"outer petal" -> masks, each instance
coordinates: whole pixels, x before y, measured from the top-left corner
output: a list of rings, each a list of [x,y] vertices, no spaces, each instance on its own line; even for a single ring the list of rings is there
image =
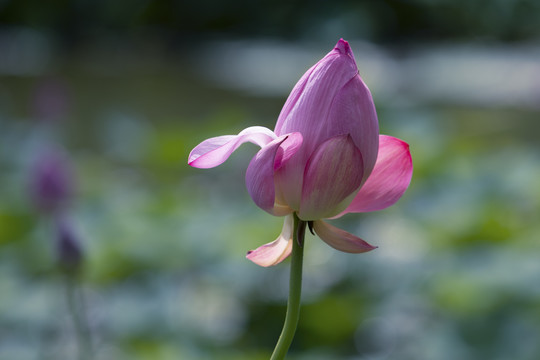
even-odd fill
[[[370,251],[375,249],[378,247],[373,246],[361,239],[343,230],[333,226],[321,220],[319,220],[314,222],[313,228],[317,235],[330,246],[338,250],[349,253],[361,253]]]
[[[367,212],[379,210],[386,208],[397,202],[409,186],[412,176],[413,169],[411,156],[408,144],[401,140],[390,136],[380,135],[379,153],[375,167],[371,174],[352,202],[340,216],[346,213],[353,212]]]
[[[358,72],[354,58],[347,42],[340,40],[334,49],[321,60],[306,72],[293,89],[280,114],[274,131],[278,136],[293,132],[301,132],[304,138],[304,144],[294,159],[280,171],[278,182],[283,189],[283,196],[286,202],[297,211],[300,203],[303,175],[306,163],[315,149],[323,142],[334,136],[347,134],[353,131],[336,132],[328,118],[335,97],[340,91]]]
[[[365,182],[374,167],[377,158],[379,142],[379,129],[377,115],[370,91],[362,80],[359,75],[356,75],[341,89],[334,99],[328,116],[327,125],[328,129],[326,132],[332,136],[340,134],[350,134],[356,145],[362,153],[364,168],[364,172],[363,181]]]
[[[284,224],[280,236],[274,241],[259,247],[255,250],[249,251],[246,256],[246,258],[261,266],[266,267],[278,264],[279,263],[289,256],[292,250],[292,246],[294,226],[294,220],[293,215],[287,215],[284,220]]]
[[[215,167],[221,164],[242,144],[246,142],[250,142],[262,147],[277,138],[271,130],[264,127],[255,126],[244,129],[237,135],[228,135],[211,138],[204,141],[195,147],[191,152],[188,159],[188,164],[194,167],[201,168],[210,168]]]
[[[346,207],[349,203],[341,204],[360,187],[363,176],[363,166],[362,155],[349,135],[334,137],[326,141],[317,149],[309,160],[305,170],[300,209],[297,215],[303,220],[316,220],[322,218],[326,218],[336,215]]]
[[[250,163],[246,172],[246,185],[249,193],[256,204],[264,210],[276,216],[281,216],[293,212],[289,207],[275,204],[275,194],[274,171],[288,161],[293,154],[298,150],[302,142],[302,137],[300,133],[294,133],[278,138],[262,148],[253,158]]]

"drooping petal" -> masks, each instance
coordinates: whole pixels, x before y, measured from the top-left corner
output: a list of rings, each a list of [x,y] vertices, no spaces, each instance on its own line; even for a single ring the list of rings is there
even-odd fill
[[[228,135],[211,138],[202,142],[192,150],[188,158],[188,164],[194,167],[201,168],[210,168],[215,167],[221,164],[241,145],[246,142],[250,142],[262,147],[269,143],[277,137],[271,130],[260,126],[255,126],[244,129],[237,135]]]
[[[279,263],[289,256],[292,250],[292,246],[294,226],[294,220],[293,215],[287,215],[284,220],[284,224],[280,236],[275,241],[261,246],[255,250],[250,251],[247,253],[246,258],[261,266],[266,267],[278,264]]]
[[[302,220],[314,220],[331,217],[342,211],[348,204],[343,202],[360,187],[363,175],[363,166],[362,155],[349,135],[332,137],[317,148],[309,160],[305,171],[300,208],[298,215]]]
[[[330,246],[338,250],[349,253],[361,253],[370,251],[376,249],[377,247],[371,245],[365,241],[345,231],[327,223],[321,220],[318,220],[313,222],[313,229],[318,236]]]
[[[409,149],[409,145],[405,142],[394,137],[384,135],[380,135],[379,154],[374,168],[371,174],[349,206],[338,217],[346,213],[369,212],[384,209],[396,203],[409,186],[412,176],[413,168],[411,155]]]
[[[250,163],[246,172],[246,185],[249,193],[256,205],[273,215],[282,216],[293,211],[287,206],[275,205],[275,194],[274,173],[275,169],[283,165],[298,149],[302,142],[302,137],[300,133],[293,133],[288,135],[282,136],[274,140],[262,148],[253,158]]]

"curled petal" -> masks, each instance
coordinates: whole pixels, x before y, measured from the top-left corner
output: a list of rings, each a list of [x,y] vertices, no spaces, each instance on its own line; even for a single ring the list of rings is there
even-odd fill
[[[365,241],[343,230],[333,226],[321,220],[318,220],[313,222],[313,229],[318,236],[330,246],[338,250],[349,253],[361,253],[370,251],[376,249],[377,247],[371,245]]]
[[[266,267],[275,265],[279,263],[289,256],[292,250],[292,246],[294,226],[294,220],[293,215],[287,215],[284,220],[284,224],[280,236],[275,241],[261,246],[255,250],[250,251],[247,253],[246,258],[261,266]]]
[[[274,172],[274,165],[276,157],[276,154],[280,146],[286,139],[286,137],[280,137],[261,149],[252,159],[246,171],[246,184],[248,192],[257,206],[270,213],[274,207],[275,197]]]
[[[302,142],[302,136],[298,133],[293,133],[278,138],[262,148],[253,158],[250,163],[246,172],[246,185],[249,193],[257,206],[270,213],[277,216],[282,216],[293,211],[285,206],[275,206],[275,195],[274,170],[278,168],[290,158],[298,149]]]
[[[276,155],[274,166],[274,170],[280,169],[283,165],[287,163],[292,156],[297,153],[303,143],[303,137],[301,133],[297,132],[292,132],[294,133],[287,134],[286,139],[280,146]]]
[[[353,212],[367,212],[379,210],[386,208],[397,202],[409,186],[412,176],[413,169],[411,156],[408,144],[401,140],[390,136],[380,135],[379,151],[376,164],[371,174],[358,193],[352,202],[340,216],[346,213]]]
[[[266,145],[276,138],[276,135],[269,129],[259,126],[255,126],[244,129],[237,135],[228,135],[211,138],[204,141],[195,147],[191,152],[188,158],[188,164],[194,167],[201,168],[210,168],[215,167],[221,164],[241,145],[246,142],[250,142],[262,147]]]
[[[344,209],[349,203],[341,204],[360,187],[363,176],[363,166],[362,155],[349,135],[334,137],[326,141],[316,150],[309,160],[305,170],[299,216],[303,220],[314,220],[334,216]]]

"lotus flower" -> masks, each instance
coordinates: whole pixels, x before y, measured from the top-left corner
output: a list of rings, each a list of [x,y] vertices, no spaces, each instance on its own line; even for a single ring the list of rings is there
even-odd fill
[[[341,38],[334,49],[305,73],[291,92],[279,116],[274,131],[258,126],[248,128],[235,135],[227,135],[207,139],[194,148],[189,156],[188,165],[199,168],[210,168],[220,165],[243,143],[250,142],[262,147],[248,165],[246,176],[247,189],[255,204],[272,215],[285,217],[282,233],[276,240],[249,252],[247,258],[261,266],[276,265],[289,256],[292,248],[293,228],[293,212],[301,220],[306,221],[321,239],[338,250],[350,253],[363,253],[376,248],[363,240],[322,220],[340,217],[345,214],[380,210],[392,205],[401,197],[409,185],[412,175],[412,161],[408,144],[394,137],[379,134],[377,115],[370,91],[359,75],[354,56],[348,43]]]

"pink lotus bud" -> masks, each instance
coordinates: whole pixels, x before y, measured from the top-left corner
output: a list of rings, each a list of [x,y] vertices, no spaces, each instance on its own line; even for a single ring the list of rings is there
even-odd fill
[[[292,237],[290,229],[291,215],[294,211],[302,221],[313,221],[313,230],[329,245],[345,252],[365,252],[375,248],[362,240],[319,219],[339,217],[346,213],[380,210],[394,204],[407,189],[412,175],[412,162],[408,146],[405,142],[389,136],[379,135],[377,116],[371,94],[359,75],[353,53],[348,43],[341,39],[331,52],[306,72],[295,86],[282,109],[274,131],[261,127],[250,127],[235,135],[228,135],[207,139],[193,149],[187,162],[193,167],[208,168],[220,165],[243,143],[252,142],[262,148],[251,161],[246,173],[246,183],[249,193],[256,204],[267,212],[277,216],[287,215],[282,233],[278,239],[249,253],[248,258],[263,266],[274,265],[288,256]]]
[[[361,185],[369,176],[376,162],[379,138],[377,117],[371,94],[359,75],[354,56],[348,43],[341,39],[332,51],[305,73],[293,89],[282,110],[274,130],[277,136],[293,132],[301,133],[304,140],[301,148],[289,162],[276,172],[276,182],[279,186],[280,200],[296,211],[302,220],[313,220],[335,216],[346,208]]]

